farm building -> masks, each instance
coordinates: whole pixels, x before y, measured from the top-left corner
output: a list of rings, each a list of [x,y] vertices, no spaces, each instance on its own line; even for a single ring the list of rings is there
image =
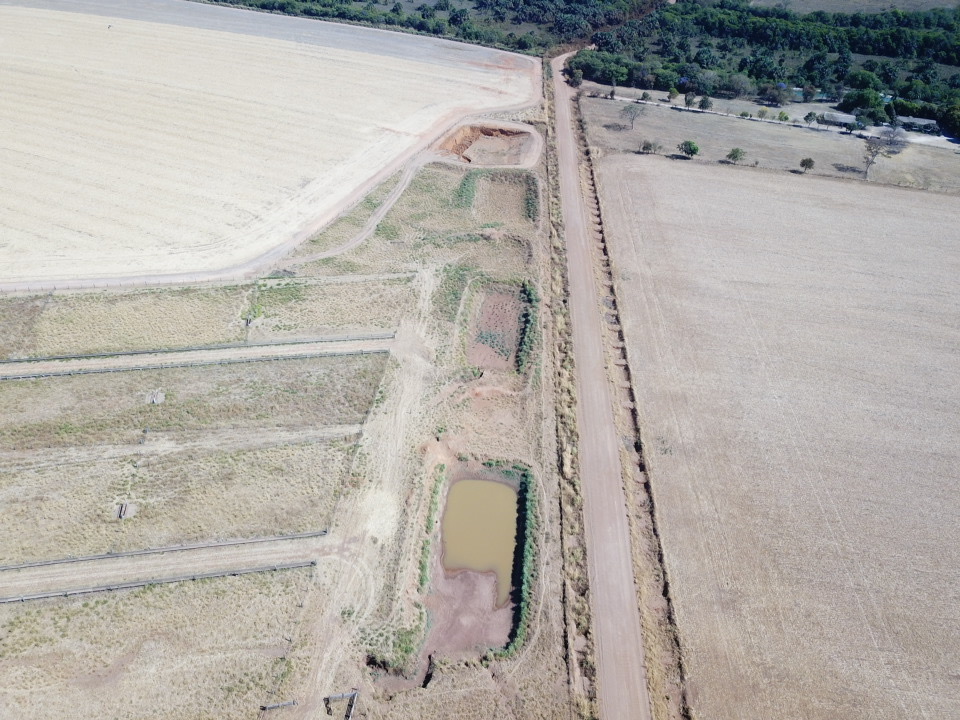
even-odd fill
[[[906,130],[915,131],[930,134],[939,135],[941,131],[938,124],[935,120],[922,118],[917,118],[901,116],[899,119],[902,127]]]
[[[823,112],[821,123],[844,126],[852,123],[856,123],[857,119],[854,115],[836,112]]]

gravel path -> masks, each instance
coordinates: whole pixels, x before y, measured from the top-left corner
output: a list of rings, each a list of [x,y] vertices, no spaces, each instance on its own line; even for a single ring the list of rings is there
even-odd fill
[[[562,70],[566,55],[553,60],[560,184],[567,255],[574,349],[578,392],[579,457],[583,492],[587,555],[597,657],[598,692],[601,718],[649,720],[651,716],[646,677],[645,659],[631,554],[631,543],[616,430],[604,360],[601,321],[586,212],[581,191],[577,138],[571,118],[573,91],[563,80]]]

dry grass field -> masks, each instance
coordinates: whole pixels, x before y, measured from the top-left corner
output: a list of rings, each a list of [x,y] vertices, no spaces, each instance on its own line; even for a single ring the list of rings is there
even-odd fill
[[[761,168],[799,171],[800,159],[810,157],[816,162],[811,174],[863,179],[864,140],[853,135],[786,124],[754,121],[739,118],[670,109],[668,105],[646,105],[646,112],[637,119],[634,130],[613,130],[608,128],[622,125],[624,121],[620,113],[626,103],[595,98],[584,98],[582,105],[591,144],[599,148],[623,152],[636,152],[644,139],[662,144],[664,154],[676,153],[676,145],[685,140],[694,140],[700,147],[699,159],[717,163],[724,162],[728,152],[736,146],[746,151],[745,166],[758,163]],[[889,158],[881,157],[870,170],[869,179],[874,182],[955,193],[960,193],[960,154],[941,146],[912,143],[901,153]]]
[[[357,200],[405,159],[466,114],[532,103],[538,87],[536,60],[444,41],[406,36],[382,41],[378,31],[352,27],[350,43],[339,27],[302,20],[287,26],[288,39],[255,36],[258,14],[228,11],[230,32],[188,26],[193,9],[182,9],[178,24],[130,19],[130,11],[149,17],[156,5],[137,3],[115,17],[0,4],[6,39],[0,52],[0,80],[7,96],[0,111],[0,161],[5,169],[0,185],[6,201],[0,251],[0,283],[204,273],[242,267],[307,235]],[[76,3],[77,10],[109,12],[111,2],[92,6]],[[298,26],[311,41],[296,42]],[[327,27],[329,42],[316,38]]]
[[[501,269],[507,264],[520,273],[529,256],[525,238],[536,232],[537,224],[526,215],[524,173],[490,171],[469,171],[453,166],[433,163],[420,170],[404,193],[376,229],[375,233],[361,245],[338,256],[313,262],[298,268],[298,274],[310,275],[367,274],[410,272],[454,262],[485,268]],[[325,249],[333,244],[321,232],[316,242]],[[341,230],[335,225],[329,230],[340,238]],[[473,172],[473,181],[464,180]],[[464,191],[465,184],[474,188]],[[302,252],[309,252],[306,244]]]
[[[360,423],[371,405],[387,360],[384,354],[271,361],[229,365],[111,373],[4,382],[0,387],[0,452],[107,444],[137,444],[148,427],[150,438],[188,439],[198,432],[231,430],[240,433],[264,432],[276,428],[305,428]],[[151,393],[159,388],[166,398],[159,404],[150,403]]]
[[[695,719],[774,718],[789,720],[947,718],[960,706],[956,669],[960,663],[960,550],[957,516],[960,511],[960,297],[956,280],[960,259],[960,199],[946,195],[784,173],[621,154],[598,161],[599,188],[651,480]]]
[[[249,287],[192,288],[119,292],[73,293],[23,297],[0,297],[0,354],[5,358],[58,355],[124,350],[169,348],[240,341],[244,335],[243,315],[249,308],[251,291]]]
[[[118,720],[207,718],[238,719],[257,718],[259,705],[269,702],[287,671],[288,638],[296,633],[303,599],[314,584],[312,568],[285,572],[164,585],[66,600],[0,606],[0,717],[22,720],[82,717],[114,718]]]
[[[72,459],[70,455],[45,453],[11,468],[9,461],[0,460],[0,504],[5,518],[0,530],[0,565],[62,557],[66,547],[71,555],[90,555],[223,539],[261,537],[312,531],[329,526],[333,504],[343,486],[353,453],[353,435],[341,439],[257,447],[242,450],[194,449],[178,451],[146,445],[138,452],[133,451],[104,459]],[[116,518],[120,502],[134,508],[122,522]],[[39,518],[44,532],[35,532]]]
[[[292,280],[265,286],[257,294],[256,302],[263,315],[251,327],[251,337],[259,337],[262,332],[277,335],[332,335],[366,331],[391,330],[398,326],[402,318],[409,315],[416,303],[416,291],[409,277],[391,280],[375,280],[367,282],[355,282],[308,284]]]

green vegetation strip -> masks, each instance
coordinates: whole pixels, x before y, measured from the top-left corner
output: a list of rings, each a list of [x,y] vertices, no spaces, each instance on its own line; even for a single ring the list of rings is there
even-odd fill
[[[540,301],[540,297],[533,283],[526,279],[522,284],[521,296],[524,301],[524,308],[521,314],[520,323],[520,334],[517,355],[517,369],[521,374],[525,372],[534,353],[539,338],[538,319],[538,312]]]
[[[436,526],[440,495],[446,480],[446,465],[440,464],[436,469],[426,523],[427,536],[423,543],[419,568],[419,588],[421,592],[425,589],[429,579],[430,555],[433,531]]]
[[[493,657],[504,658],[513,657],[523,646],[528,636],[535,581],[537,577],[537,539],[539,523],[536,484],[531,469],[523,464],[517,462],[506,468],[504,461],[484,461],[486,467],[499,469],[503,477],[517,484],[517,518],[516,545],[512,575],[513,621],[509,638],[505,647],[492,653]]]

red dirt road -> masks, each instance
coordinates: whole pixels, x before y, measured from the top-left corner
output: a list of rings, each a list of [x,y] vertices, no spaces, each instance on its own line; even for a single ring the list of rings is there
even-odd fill
[[[590,245],[591,237],[581,187],[577,138],[571,118],[573,91],[563,80],[562,70],[566,55],[553,60],[559,176],[569,278],[573,341],[578,392],[579,457],[583,495],[588,568],[594,624],[600,716],[610,720],[632,719],[649,720],[651,716],[646,677],[645,659],[631,554],[631,544],[616,431],[604,358],[600,310]]]

